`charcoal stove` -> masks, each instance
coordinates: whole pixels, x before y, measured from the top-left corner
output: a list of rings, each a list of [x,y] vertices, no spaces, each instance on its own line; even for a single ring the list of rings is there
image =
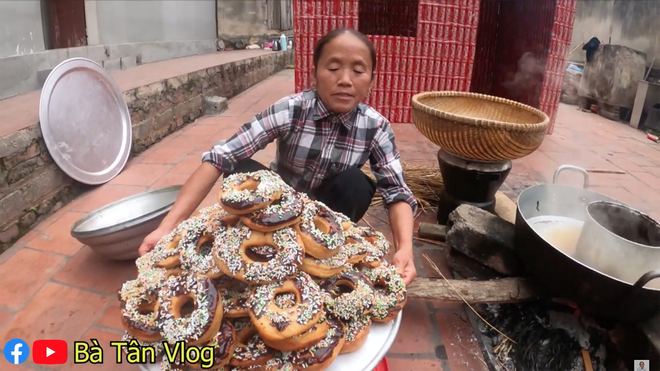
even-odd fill
[[[437,214],[437,220],[439,224],[446,225],[450,213],[460,205],[467,204],[492,212],[495,210],[495,195],[506,179],[512,168],[511,160],[499,161],[480,161],[463,158],[440,148],[437,155],[438,161],[444,184],[444,190],[440,193]]]

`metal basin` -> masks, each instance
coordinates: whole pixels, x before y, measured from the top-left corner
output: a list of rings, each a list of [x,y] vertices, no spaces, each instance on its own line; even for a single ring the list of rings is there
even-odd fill
[[[119,261],[136,259],[139,255],[138,249],[143,239],[151,232],[156,229],[162,220],[172,207],[182,187],[178,185],[142,193],[119,200],[94,211],[77,221],[71,228],[71,235],[79,241],[106,258]]]

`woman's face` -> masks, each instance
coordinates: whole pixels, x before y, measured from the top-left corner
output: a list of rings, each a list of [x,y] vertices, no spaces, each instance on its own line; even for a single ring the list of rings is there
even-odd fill
[[[336,113],[345,113],[353,109],[366,98],[372,81],[371,75],[373,67],[368,47],[361,41],[349,33],[344,33],[333,39],[325,45],[314,74],[316,87],[319,96],[327,108]]]

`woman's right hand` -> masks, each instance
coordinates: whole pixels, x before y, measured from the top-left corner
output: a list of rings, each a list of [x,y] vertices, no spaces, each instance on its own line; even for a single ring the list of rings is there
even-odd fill
[[[169,233],[165,228],[160,227],[155,230],[145,237],[139,249],[139,255],[142,256],[146,254],[152,250],[162,237]]]

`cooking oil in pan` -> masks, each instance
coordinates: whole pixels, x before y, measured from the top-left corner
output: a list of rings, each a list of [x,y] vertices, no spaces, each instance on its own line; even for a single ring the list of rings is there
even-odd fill
[[[539,235],[547,242],[557,249],[574,258],[578,241],[584,222],[573,218],[558,216],[538,216],[529,219],[528,223],[535,231]]]

